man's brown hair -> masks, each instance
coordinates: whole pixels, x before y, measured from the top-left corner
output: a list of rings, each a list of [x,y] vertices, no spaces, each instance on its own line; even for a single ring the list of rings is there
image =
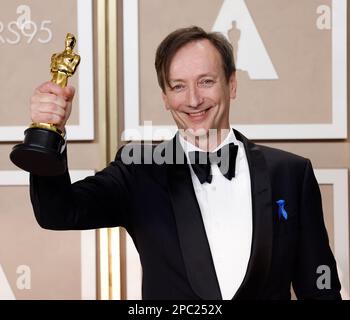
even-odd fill
[[[164,93],[166,85],[170,86],[169,83],[169,72],[170,64],[176,52],[188,43],[205,39],[211,42],[218,51],[222,59],[223,67],[226,79],[228,82],[232,73],[236,71],[233,54],[233,48],[229,41],[221,34],[217,32],[207,32],[201,28],[196,26],[181,28],[176,30],[171,33],[161,42],[156,51],[155,66],[157,74],[158,82]]]

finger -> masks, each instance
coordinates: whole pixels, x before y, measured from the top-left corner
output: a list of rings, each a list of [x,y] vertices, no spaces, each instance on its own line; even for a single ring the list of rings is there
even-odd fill
[[[51,93],[59,96],[63,96],[65,95],[65,91],[64,88],[61,87],[54,83],[50,81],[47,81],[38,87],[35,91],[35,93]]]
[[[34,114],[32,117],[32,121],[35,123],[46,123],[58,125],[62,125],[64,121],[64,117],[61,116],[56,114],[40,112],[41,113]]]
[[[65,109],[53,103],[42,103],[35,105],[35,103],[32,107],[32,112],[37,113],[50,113],[58,115],[64,117],[65,115]]]
[[[43,103],[54,103],[62,107],[62,108],[66,108],[67,103],[65,99],[60,96],[54,95],[56,94],[44,93],[40,93],[33,95],[31,98],[31,102],[32,104]]]

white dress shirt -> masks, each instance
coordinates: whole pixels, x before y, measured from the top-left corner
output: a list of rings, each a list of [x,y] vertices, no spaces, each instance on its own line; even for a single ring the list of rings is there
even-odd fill
[[[210,184],[206,182],[201,184],[190,165],[192,182],[202,216],[222,296],[223,300],[232,299],[242,282],[246,273],[251,251],[252,235],[252,205],[250,175],[248,163],[243,143],[237,140],[232,129],[225,139],[213,152],[225,145],[232,142],[238,146],[235,176],[231,181],[224,177],[216,164],[210,166],[213,177]],[[180,133],[180,141],[188,160],[188,152],[193,151],[204,151],[185,140]]]

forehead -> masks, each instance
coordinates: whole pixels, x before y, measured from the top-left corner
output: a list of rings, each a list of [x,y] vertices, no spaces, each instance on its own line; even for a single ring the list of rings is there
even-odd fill
[[[202,40],[194,41],[187,44],[183,47],[178,50],[171,61],[169,69],[169,76],[170,80],[179,77],[194,76],[198,74],[214,73],[218,73],[222,71],[222,61],[220,53],[210,41],[206,39]]]

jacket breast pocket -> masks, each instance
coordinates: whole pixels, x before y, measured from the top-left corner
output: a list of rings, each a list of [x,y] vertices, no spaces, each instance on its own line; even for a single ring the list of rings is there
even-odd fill
[[[278,231],[277,233],[279,238],[289,236],[289,237],[297,234],[298,230],[297,231],[298,225],[298,217],[296,211],[294,210],[289,209],[288,212],[288,216],[286,220],[284,217],[278,217],[277,220],[277,225]]]

